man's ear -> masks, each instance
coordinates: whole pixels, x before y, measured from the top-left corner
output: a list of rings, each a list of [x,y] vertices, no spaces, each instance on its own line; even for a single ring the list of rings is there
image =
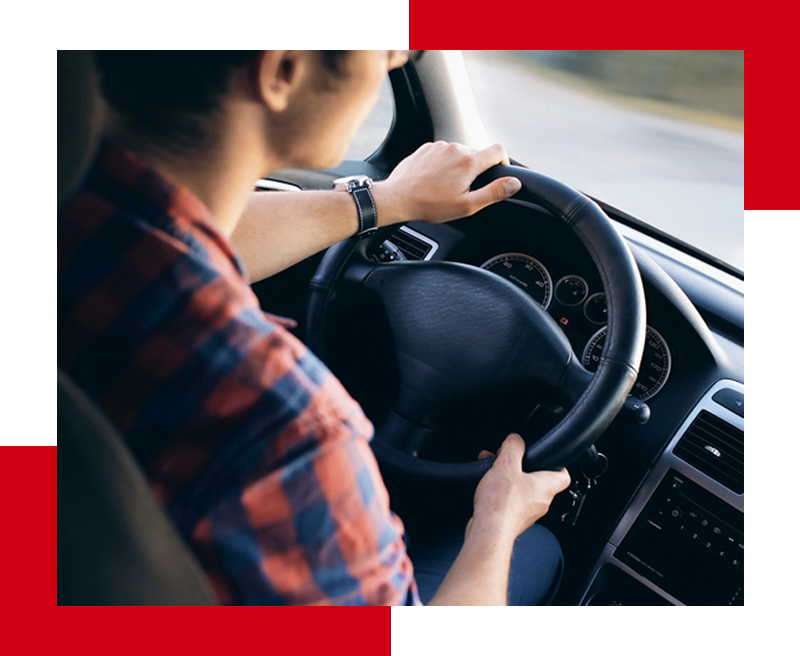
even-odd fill
[[[268,50],[261,53],[257,60],[255,85],[257,94],[267,107],[272,111],[278,113],[285,111],[293,94],[300,85],[307,72],[308,66],[302,51],[277,50]]]

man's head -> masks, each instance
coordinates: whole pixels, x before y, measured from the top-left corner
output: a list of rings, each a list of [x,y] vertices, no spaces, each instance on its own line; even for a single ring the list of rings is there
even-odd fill
[[[103,95],[114,112],[115,129],[162,152],[178,156],[190,156],[216,148],[227,135],[244,133],[262,148],[265,156],[275,165],[313,168],[333,166],[341,161],[351,137],[374,105],[386,71],[406,63],[404,51],[98,51],[96,55]]]

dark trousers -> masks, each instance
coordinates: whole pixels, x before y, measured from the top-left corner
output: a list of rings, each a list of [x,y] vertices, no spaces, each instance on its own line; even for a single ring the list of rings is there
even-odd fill
[[[516,539],[512,555],[508,588],[508,605],[550,605],[557,591],[563,571],[563,555],[559,544],[554,535],[544,527],[535,524]],[[414,551],[413,544],[409,553],[414,566],[415,575],[422,603],[427,604],[434,595],[456,558],[463,543],[463,531],[430,545]]]

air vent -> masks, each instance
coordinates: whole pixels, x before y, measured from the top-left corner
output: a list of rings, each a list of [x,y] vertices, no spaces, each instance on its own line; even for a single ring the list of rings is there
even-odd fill
[[[390,241],[410,260],[422,260],[429,259],[438,244],[409,229],[404,226],[398,230],[391,236]]]
[[[674,454],[738,494],[744,492],[744,432],[706,411],[701,412],[673,450]]]

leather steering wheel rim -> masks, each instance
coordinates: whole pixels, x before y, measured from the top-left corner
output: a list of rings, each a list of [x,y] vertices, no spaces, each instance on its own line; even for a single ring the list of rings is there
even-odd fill
[[[567,185],[531,170],[512,166],[496,166],[484,173],[475,182],[472,188],[478,188],[497,178],[514,175],[522,182],[522,188],[513,198],[544,207],[567,226],[580,240],[597,268],[607,297],[608,319],[606,340],[597,370],[593,376],[584,370],[574,352],[555,377],[561,376],[559,384],[574,390],[574,405],[555,427],[526,450],[524,469],[559,469],[577,460],[609,426],[623,405],[638,375],[646,333],[645,298],[639,270],[627,245],[609,219],[596,203]],[[307,345],[323,359],[326,318],[336,285],[351,265],[361,241],[356,236],[329,248],[311,281],[307,305]],[[379,430],[371,445],[382,466],[425,478],[456,482],[475,482],[492,466],[493,458],[467,463],[442,463],[419,459],[382,441]],[[412,271],[404,264],[376,264],[354,276],[361,282],[378,279],[391,266],[393,273]],[[497,287],[496,291],[517,296],[508,302],[520,302],[525,293],[520,290],[512,291]],[[477,287],[488,283],[470,273],[468,284]],[[429,267],[427,272],[444,272],[443,263],[438,263],[438,269]],[[472,268],[453,264],[447,270],[451,276],[453,267]],[[463,277],[468,271],[459,269],[455,274]]]

